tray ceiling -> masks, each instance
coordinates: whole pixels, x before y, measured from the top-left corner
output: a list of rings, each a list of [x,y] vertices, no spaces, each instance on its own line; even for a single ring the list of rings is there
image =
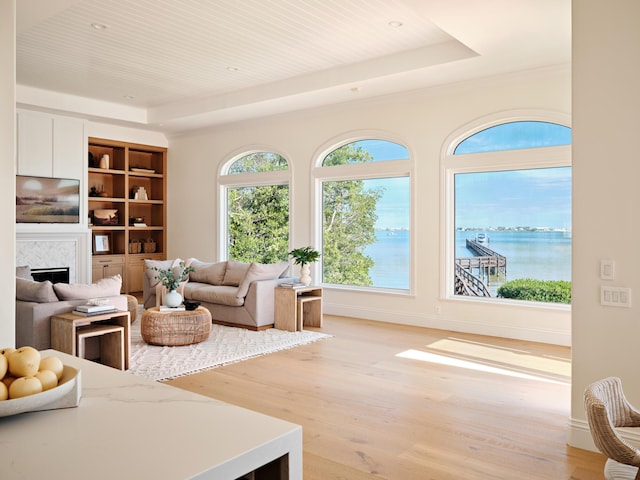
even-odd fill
[[[86,113],[171,132],[185,130],[310,107],[341,102],[507,72],[570,63],[570,0],[311,0],[20,0],[17,4],[17,68],[18,102],[56,109],[70,103],[81,104]]]

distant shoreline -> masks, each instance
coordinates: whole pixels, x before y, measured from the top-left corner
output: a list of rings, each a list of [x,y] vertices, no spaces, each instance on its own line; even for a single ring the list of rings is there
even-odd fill
[[[540,227],[489,227],[485,228],[475,227],[460,227],[455,230],[458,231],[493,231],[495,232],[510,231],[537,232],[570,232],[572,229],[562,228]]]
[[[488,227],[484,228],[480,227],[459,227],[455,230],[459,232],[472,231],[497,232],[509,231],[507,232],[558,232],[567,233],[572,231],[568,228],[537,227],[536,227],[521,226],[517,227]],[[375,227],[375,231],[408,231],[411,229],[407,227]]]

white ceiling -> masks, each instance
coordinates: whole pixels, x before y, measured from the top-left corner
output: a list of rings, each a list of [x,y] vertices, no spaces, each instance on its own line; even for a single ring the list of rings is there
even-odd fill
[[[338,103],[441,84],[570,62],[570,0],[82,0],[17,0],[17,103],[58,110],[70,110],[98,119],[117,121],[170,133],[327,104]],[[402,22],[402,27],[391,27],[389,22]],[[91,24],[107,26],[97,30]]]

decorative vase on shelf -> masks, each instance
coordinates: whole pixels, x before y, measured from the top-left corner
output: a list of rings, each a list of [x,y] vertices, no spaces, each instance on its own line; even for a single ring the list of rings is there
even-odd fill
[[[302,264],[301,267],[301,271],[300,282],[307,286],[311,284],[310,268],[309,264]]]
[[[176,290],[172,290],[164,294],[163,300],[163,304],[168,307],[175,308],[181,305],[182,301],[182,296]]]

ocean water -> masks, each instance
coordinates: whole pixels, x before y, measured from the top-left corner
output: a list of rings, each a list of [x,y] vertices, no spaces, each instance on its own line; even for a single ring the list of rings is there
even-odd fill
[[[497,287],[505,281],[521,278],[530,278],[544,280],[571,280],[571,237],[562,232],[524,231],[486,231],[489,238],[489,247],[507,258],[507,271],[506,278],[492,279],[488,288],[495,294]],[[377,230],[377,243],[367,247],[366,252],[376,263],[370,272],[374,287],[401,289],[408,289],[410,269],[409,246],[410,234],[409,230]],[[470,257],[474,254],[466,248],[466,238],[474,238],[477,232],[469,231],[465,232],[457,231],[455,241],[455,257]]]
[[[490,231],[485,232],[489,239],[488,247],[507,258],[507,281],[519,278],[529,278],[543,280],[571,280],[571,237],[563,232],[531,231]],[[477,232],[470,231],[464,232],[458,231],[456,235],[456,257],[470,257],[475,255],[466,248],[466,238],[474,239]]]
[[[376,230],[377,242],[367,247],[365,251],[375,262],[374,266],[370,271],[370,277],[372,278],[374,287],[398,289],[409,289],[410,262],[410,232],[407,230]]]

